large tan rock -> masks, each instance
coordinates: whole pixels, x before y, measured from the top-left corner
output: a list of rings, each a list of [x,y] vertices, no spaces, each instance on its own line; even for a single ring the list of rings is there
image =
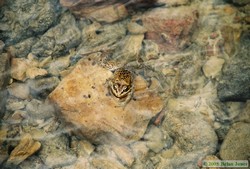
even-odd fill
[[[134,92],[134,96],[138,96],[137,92],[141,94],[136,99],[132,99],[125,107],[119,107],[119,100],[118,100],[109,94],[106,84],[106,80],[112,76],[112,72],[98,65],[95,60],[88,58],[79,62],[78,64],[70,74],[64,78],[57,88],[49,95],[49,99],[56,104],[59,109],[60,107],[61,112],[60,116],[65,119],[65,121],[73,125],[75,129],[79,129],[77,133],[84,136],[90,140],[98,143],[113,142],[117,141],[120,143],[128,143],[135,140],[139,140],[144,133],[151,118],[163,109],[163,100],[156,94],[151,92],[146,89]],[[136,80],[135,86],[143,81],[139,80]]]

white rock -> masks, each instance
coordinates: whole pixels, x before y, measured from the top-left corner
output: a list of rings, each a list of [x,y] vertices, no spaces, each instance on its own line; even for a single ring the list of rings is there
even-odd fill
[[[43,76],[47,74],[48,74],[47,70],[35,67],[30,67],[32,68],[28,68],[26,72],[26,77],[32,79],[36,78],[38,76]]]
[[[160,130],[161,129],[155,126],[151,126],[151,127],[148,132],[148,133],[145,134],[144,139],[146,140],[147,144],[147,145],[153,152],[157,153],[161,151],[164,147],[165,146],[165,142],[164,140],[162,131]]]
[[[11,61],[11,76],[12,78],[17,80],[24,81],[26,80],[26,70],[28,69],[29,65],[29,61],[27,59],[21,58],[13,58]]]
[[[8,91],[10,95],[15,96],[17,98],[23,99],[27,99],[29,96],[29,88],[27,84],[23,83],[22,83],[14,82],[16,83],[12,83],[8,88]]]
[[[203,71],[206,77],[211,78],[209,77],[214,78],[217,76],[218,76],[221,71],[223,65],[225,61],[225,60],[220,58],[214,57],[210,57],[210,59],[204,64],[202,68],[203,68]]]

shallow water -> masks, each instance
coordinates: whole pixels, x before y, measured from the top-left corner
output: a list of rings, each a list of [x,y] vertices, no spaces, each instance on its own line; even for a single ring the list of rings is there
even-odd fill
[[[143,1],[100,1],[32,0],[9,1],[0,1],[0,58],[0,168],[36,169],[47,168],[75,169],[79,168],[90,169],[98,168],[107,169],[114,168],[151,169],[174,168],[205,168],[204,161],[215,160],[245,160],[244,164],[249,163],[250,96],[249,85],[250,81],[249,30],[249,1],[210,0],[206,1],[190,0],[160,0],[156,3]]]

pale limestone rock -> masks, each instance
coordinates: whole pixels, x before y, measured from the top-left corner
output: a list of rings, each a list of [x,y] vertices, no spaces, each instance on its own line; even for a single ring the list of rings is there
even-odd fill
[[[153,126],[149,129],[148,134],[147,132],[144,136],[145,141],[146,139],[147,145],[149,148],[151,150],[156,153],[159,153],[164,147],[166,143],[165,144],[165,140],[164,140],[162,131],[160,130],[161,129],[155,126]]]
[[[177,155],[179,155],[177,154],[181,151],[180,150],[177,146],[174,146],[169,149],[164,150],[160,153],[161,157],[165,158],[163,159],[168,159],[172,158]]]
[[[134,143],[130,146],[136,158],[138,158],[138,159],[143,161],[147,156],[149,151],[149,149],[146,144],[147,143],[143,141],[139,141]]]
[[[120,3],[110,3],[110,1],[101,5],[95,5],[95,3],[94,1],[90,2],[84,0],[76,1],[60,0],[61,5],[68,8],[76,15],[80,17],[85,17],[89,18],[94,19],[99,22],[104,22],[111,23],[116,21],[121,20],[128,16],[128,12],[124,4]]]
[[[20,58],[13,58],[11,62],[11,76],[12,78],[17,80],[24,81],[28,78],[33,79],[38,76],[42,76],[47,74],[47,71],[44,69],[36,68],[39,66],[37,60],[35,60],[34,55],[30,54],[28,55],[28,59]]]
[[[156,2],[160,3],[164,3],[168,6],[173,6],[186,5],[190,3],[190,0],[159,0]]]
[[[58,58],[54,60],[53,59],[49,65],[49,72],[54,75],[59,75],[59,74],[61,71],[66,69],[70,64],[70,55],[67,56]]]
[[[146,61],[159,58],[158,53],[159,55],[159,49],[158,44],[157,44],[150,40],[143,40],[143,56]]]
[[[5,140],[7,136],[8,129],[6,128],[1,128],[0,133],[0,144],[2,147],[2,144]]]
[[[29,65],[29,63],[27,59],[21,58],[13,58],[11,61],[11,76],[12,78],[17,80],[24,81],[26,80],[26,70],[28,69]]]
[[[107,157],[97,157],[93,158],[91,162],[94,167],[95,168],[110,169],[112,168],[117,169],[126,169],[126,167],[124,166],[119,162],[115,159],[111,157],[105,156]]]
[[[39,63],[38,67],[41,68],[45,67],[46,66],[52,61],[52,58],[53,57],[49,56],[45,58],[40,62]]]
[[[25,117],[27,117],[27,112],[22,110],[17,110],[8,118],[8,122],[11,124],[20,124]]]
[[[82,141],[78,141],[77,144],[77,150],[78,156],[83,156],[83,157],[87,156],[91,156],[89,155],[94,151],[95,147],[89,142],[85,140],[80,140]]]
[[[148,85],[146,80],[141,76],[139,75],[140,76],[136,76],[135,81],[135,82],[137,85],[135,87],[135,91],[138,91],[147,89]]]
[[[25,102],[21,101],[20,101],[17,99],[9,99],[7,100],[6,109],[11,111],[20,110],[24,108],[25,108],[26,104]]]
[[[48,74],[47,70],[35,67],[30,67],[32,68],[28,68],[26,71],[26,77],[30,79],[33,79],[37,77],[38,76],[43,76]]]
[[[183,111],[194,112],[198,112],[203,115],[204,118],[205,116],[206,121],[210,123],[212,125],[215,119],[214,110],[212,106],[211,108],[210,102],[215,99],[217,98],[216,88],[212,83],[208,83],[205,87],[197,91],[197,94],[193,95],[189,97],[180,97],[176,99],[169,99],[168,101],[167,108],[169,112],[170,110],[177,111]]]
[[[36,56],[34,54],[30,53],[27,55],[28,62],[29,60],[29,65],[33,67],[38,67],[39,65],[39,61],[38,61]]]
[[[225,61],[225,60],[220,58],[214,57],[210,57],[210,59],[204,64],[202,68],[203,68],[203,73],[204,71],[205,76],[209,78],[209,77],[214,78],[219,75],[219,72],[220,74],[222,68]]]
[[[132,34],[143,34],[147,32],[147,29],[140,25],[135,22],[129,22],[127,26],[128,31]]]
[[[175,144],[184,152],[188,153],[196,151],[202,153],[207,154],[214,153],[216,149],[218,140],[217,136],[215,132],[211,126],[205,121],[204,120],[201,114],[196,111],[195,112],[185,111],[170,110],[166,115],[166,116],[163,122],[163,128],[168,132],[170,136],[174,136],[175,141],[174,145]]]
[[[61,81],[58,87],[49,95],[49,99],[56,104],[61,111],[61,117],[78,129],[77,134],[81,134],[92,141],[100,143],[107,143],[119,141],[123,143],[128,143],[132,141],[140,139],[143,135],[151,118],[161,111],[163,107],[163,101],[156,93],[144,90],[145,96],[135,100],[132,99],[125,107],[120,107],[120,101],[109,94],[106,82],[112,75],[112,72],[96,64],[96,61],[91,58],[87,58],[80,61],[73,71]]]
[[[77,159],[76,155],[72,150],[68,148],[69,141],[67,137],[59,134],[55,136],[53,133],[52,135],[50,135],[49,139],[46,139],[43,143],[41,151],[39,151],[39,156],[42,160],[45,165],[49,168],[59,168],[64,166],[71,165],[75,163]]]
[[[19,164],[27,158],[33,154],[40,149],[41,145],[41,143],[33,140],[30,134],[24,134],[21,139],[20,142],[14,149],[11,153],[9,158],[7,162],[8,164],[12,164],[17,165]]]
[[[93,169],[93,166],[92,168],[88,159],[83,157],[79,157],[81,158],[78,158],[76,162],[74,162],[74,164],[65,166],[63,167],[59,167],[62,169]]]
[[[124,146],[113,145],[112,148],[112,149],[115,153],[120,161],[125,165],[129,167],[131,167],[134,161],[134,156],[132,152],[128,147]]]
[[[32,135],[32,139],[33,138],[36,140],[42,141],[43,140],[46,138],[47,134],[44,130],[35,128],[32,129],[28,132]]]
[[[122,4],[117,4],[115,5],[108,5],[103,8],[99,8],[93,7],[93,11],[86,15],[88,17],[93,18],[99,22],[104,22],[111,23],[122,19],[126,17],[128,14],[126,7]],[[85,11],[87,11],[86,9]]]
[[[115,52],[113,57],[114,57],[118,60],[126,61],[127,62],[136,60],[138,55],[139,55],[141,49],[143,38],[144,40],[144,36],[143,34],[139,34],[137,35],[128,35],[117,49]]]
[[[8,88],[8,91],[10,95],[14,96],[21,99],[27,99],[29,96],[29,88],[27,84],[23,83],[14,82],[16,83],[12,83]]]

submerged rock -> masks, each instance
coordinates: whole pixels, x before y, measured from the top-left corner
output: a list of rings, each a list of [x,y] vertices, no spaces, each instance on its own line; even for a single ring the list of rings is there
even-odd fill
[[[19,165],[20,169],[36,169],[47,168],[43,162],[39,157],[35,156],[32,156],[30,157],[24,161]]]
[[[24,39],[26,39],[37,34],[40,34],[44,32],[57,21],[58,12],[60,8],[58,6],[57,1],[51,0],[44,1],[42,0],[22,0],[18,1],[6,1],[0,12],[0,15],[4,17],[1,18],[0,25],[1,34],[0,35],[0,39],[4,39],[7,46],[14,44]]]
[[[142,44],[143,48],[142,46],[142,52],[143,60],[148,61],[152,59],[156,59],[159,58],[159,48],[157,44],[150,40],[143,40]]]
[[[91,160],[91,162],[94,168],[111,169],[109,168],[122,169],[126,169],[126,167],[122,165],[119,161],[114,158],[107,156],[103,157],[96,157]]]
[[[128,15],[128,12],[124,4],[117,2],[113,0],[109,1],[93,1],[79,0],[75,1],[67,0],[60,0],[61,5],[70,9],[73,13],[79,17],[85,17],[93,19],[100,22],[104,22],[111,23],[120,20],[124,18]]]
[[[28,68],[30,65],[29,66],[29,61],[27,59],[21,58],[13,58],[11,61],[11,77],[14,79],[21,81],[25,81],[27,77],[26,76],[26,72]]]
[[[131,150],[132,149],[127,148],[129,147],[124,146],[112,145],[112,149],[115,153],[119,160],[125,165],[129,167],[131,167],[134,161],[134,157],[135,158]]]
[[[70,49],[75,47],[79,45],[81,41],[81,33],[77,25],[75,18],[69,13],[65,13],[62,17],[59,24],[54,27],[50,28],[46,33],[42,35],[40,39],[33,45],[31,50],[33,54],[34,54],[40,57],[46,57],[52,55],[62,55],[68,51]]]
[[[204,73],[206,77],[211,78],[209,77],[214,78],[220,74],[222,67],[225,61],[225,60],[220,58],[214,57],[210,57],[208,61],[204,64],[202,68]]]
[[[94,51],[107,50],[109,46],[113,46],[115,44],[119,43],[120,40],[125,37],[126,33],[125,24],[125,22],[118,22],[111,25],[101,25],[101,24],[97,22],[93,22],[92,24],[85,26],[82,31],[82,42],[79,48],[78,54],[84,54],[94,52]]]
[[[250,83],[250,50],[249,46],[250,40],[250,35],[249,33],[247,34],[243,34],[241,38],[240,46],[237,54],[231,58],[230,62],[225,68],[223,72],[223,75],[219,82],[217,89],[219,99],[222,101],[245,101],[250,99],[250,89],[248,84]]]
[[[151,118],[163,109],[163,101],[157,94],[144,90],[140,95],[137,100],[132,100],[124,107],[119,106],[120,101],[110,95],[107,87],[106,82],[112,75],[112,72],[96,64],[96,61],[89,58],[81,61],[79,63],[75,68],[68,76],[64,78],[57,88],[49,95],[50,100],[57,105],[57,106],[61,111],[60,116],[67,122],[73,124],[77,134],[80,134],[97,143],[127,143],[140,139],[144,133]]]
[[[33,97],[39,97],[44,98],[48,96],[50,92],[54,90],[59,83],[61,81],[56,77],[46,77],[48,78],[34,79],[30,79],[28,82],[28,84],[30,88],[30,92]]]
[[[218,96],[221,101],[245,101],[249,99],[250,99],[250,89],[248,84],[250,83],[250,65],[249,67],[237,65],[231,65],[230,68],[224,75],[220,81],[218,87],[217,86]]]
[[[175,112],[174,111],[166,114],[166,117],[164,123],[164,127],[169,133],[169,135],[173,136],[176,144],[180,147],[182,151],[186,152],[197,151],[203,151],[208,154],[210,153],[214,153],[216,149],[217,143],[217,137],[214,131],[210,125],[205,121],[204,121],[202,117],[199,113],[191,112],[179,112],[181,111]]]
[[[28,68],[26,72],[26,77],[30,79],[33,79],[39,76],[44,76],[48,74],[47,70],[35,67],[30,67],[32,68]]]
[[[4,54],[0,54],[0,116],[1,118],[4,114],[5,110],[5,105],[7,97],[7,90],[5,90],[6,87],[8,83],[10,78],[9,74],[10,62],[10,58],[8,54],[6,53],[2,53]]]
[[[114,57],[116,60],[129,62],[131,61],[135,61],[137,58],[140,52],[143,39],[144,39],[144,35],[142,34],[138,34],[140,35],[130,35],[126,36],[119,46],[117,47],[115,52],[114,53],[112,57]]]
[[[0,53],[2,53],[5,46],[4,42],[1,40],[0,41]]]
[[[32,45],[36,44],[37,38],[31,37],[29,38],[24,40],[20,42],[9,47],[8,50],[11,54],[13,56],[18,58],[22,57],[26,57],[31,51]]]
[[[232,0],[233,4],[243,6],[241,5],[246,5],[250,3],[249,0]]]
[[[48,168],[52,168],[61,167],[73,164],[75,161],[76,163],[77,158],[75,153],[66,146],[69,144],[68,139],[66,136],[61,135],[57,135],[55,136],[51,135],[51,137],[46,140],[43,143],[42,141],[43,147],[40,152],[39,150],[39,155],[41,158],[43,162]]]
[[[38,150],[40,149],[41,145],[41,143],[32,139],[32,136],[29,134],[24,134],[21,139],[19,144],[14,149],[11,153],[9,158],[7,162],[7,165],[17,165],[19,164],[27,158],[33,154]]]
[[[128,12],[124,5],[120,3],[116,3],[118,4],[112,5],[113,4],[109,5],[100,7],[92,6],[94,7],[88,7],[84,9],[84,8],[79,11],[82,17],[87,17],[95,20],[99,22],[103,22],[110,23],[120,20],[128,16]]]
[[[29,92],[29,88],[27,84],[25,83],[21,83],[16,82],[12,83],[9,87],[8,85],[8,91],[10,95],[15,97],[17,98],[24,99],[28,99],[30,93]]]
[[[101,22],[112,23],[123,19],[127,17],[129,14],[130,9],[148,8],[160,6],[164,4],[165,3],[157,4],[157,0],[125,0],[121,1],[117,0],[60,0],[60,4],[65,7],[69,8],[72,13],[79,17],[89,18],[96,21]]]
[[[186,5],[190,3],[190,0],[158,0],[159,3],[166,3],[167,6],[175,6]]]
[[[244,123],[241,122],[233,124],[228,133],[226,136],[226,137],[222,144],[220,151],[220,157],[224,160],[247,160],[249,159],[250,141],[249,143],[250,137],[250,132],[249,134],[250,128],[250,124],[248,123]]]
[[[39,100],[33,99],[32,100],[28,102],[26,106],[26,110],[30,118],[30,121],[36,120],[38,119],[43,120],[48,119],[54,115],[54,111],[53,106],[46,102],[43,102]]]
[[[158,153],[166,146],[167,142],[164,138],[162,131],[160,130],[161,129],[155,126],[150,126],[152,127],[148,129],[150,130],[144,135],[144,139],[146,140],[147,146],[149,149],[156,153]]]
[[[26,103],[23,101],[17,100],[19,99],[8,99],[6,105],[6,109],[11,111],[20,110],[24,108],[25,108]]]
[[[190,44],[191,40],[192,33],[193,33],[198,21],[198,16],[197,12],[194,7],[190,6],[189,7],[169,8],[157,8],[145,13],[142,18],[143,25],[148,31],[146,34],[146,39],[152,40],[158,44],[161,50],[169,52],[173,52],[178,51],[186,47]]]
[[[10,61],[10,57],[7,53],[4,53],[0,54],[0,89],[1,91],[4,87],[5,88],[9,81],[10,76],[9,75]]]

